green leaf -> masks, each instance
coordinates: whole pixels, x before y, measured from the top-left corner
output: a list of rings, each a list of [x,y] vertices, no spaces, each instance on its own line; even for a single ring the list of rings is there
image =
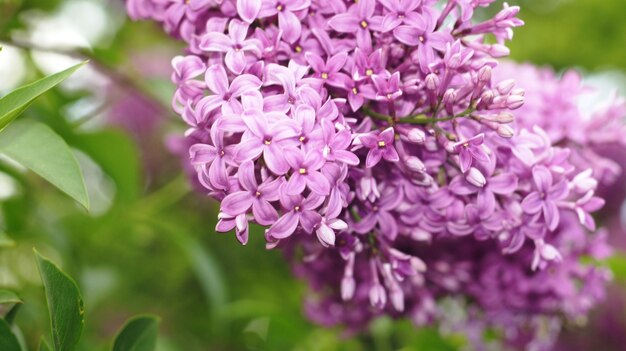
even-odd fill
[[[23,302],[17,295],[10,291],[2,289],[0,289],[0,305],[8,305],[8,307],[0,308],[0,312],[6,312],[4,315],[4,320],[10,325],[11,325],[20,307]]]
[[[68,143],[81,150],[93,159],[102,169],[106,173],[112,178],[115,183],[117,188],[116,197],[126,203],[131,202],[137,198],[140,190],[140,171],[139,152],[133,140],[124,132],[111,129],[112,130],[101,130],[94,132],[73,135],[67,138]]]
[[[4,320],[0,318],[0,350],[5,351],[21,351],[19,343],[16,337],[13,333],[8,323]]]
[[[40,341],[40,342],[39,346],[38,351],[52,351],[52,349],[45,339],[42,337]]]
[[[87,62],[83,62],[65,70],[41,79],[25,86],[19,88],[0,98],[0,131],[8,125],[14,120],[38,97],[66,79]]]
[[[77,286],[73,280],[65,273],[58,268],[54,263],[42,256],[35,250],[37,262],[45,290],[49,310],[52,329],[53,343],[55,351],[69,351],[74,350],[82,332],[84,321],[84,316],[83,301]]]
[[[17,295],[12,292],[8,290],[0,289],[0,305],[5,304],[20,304],[23,302]]]
[[[36,173],[51,183],[77,201],[86,208],[89,209],[89,201],[81,169],[69,146],[51,129],[45,125],[38,122],[27,120],[22,120],[15,123],[0,133],[0,153],[4,154],[20,164]]]
[[[155,350],[158,330],[159,317],[146,315],[144,316],[137,316],[130,319],[121,330],[115,339],[112,351],[151,351]]]

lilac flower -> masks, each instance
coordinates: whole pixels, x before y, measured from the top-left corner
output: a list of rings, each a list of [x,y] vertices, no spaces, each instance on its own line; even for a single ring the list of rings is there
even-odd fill
[[[284,189],[288,195],[294,195],[302,193],[307,186],[313,192],[319,195],[327,195],[330,191],[330,183],[319,170],[324,165],[325,160],[319,151],[312,150],[305,154],[301,151],[297,149],[287,149],[285,152],[285,158],[293,171]]]
[[[224,62],[231,72],[235,74],[241,74],[244,70],[246,66],[245,52],[250,52],[256,55],[260,55],[260,42],[256,39],[247,39],[249,26],[248,24],[234,19],[229,22],[228,31],[229,35],[227,36],[222,33],[216,32],[208,32],[201,38],[200,49],[211,52],[219,52],[226,53]]]
[[[214,65],[208,68],[205,75],[205,83],[214,94],[203,98],[204,110],[208,112],[220,107],[223,114],[242,112],[242,108],[241,103],[236,99],[243,95],[248,90],[257,89],[261,86],[261,82],[257,77],[247,74],[237,76],[230,84],[226,72],[222,66],[218,65]]]
[[[306,199],[301,195],[293,195],[281,194],[280,201],[286,212],[268,229],[268,235],[276,239],[285,239],[294,233],[300,224],[305,231],[310,233],[314,230],[315,226],[319,224],[322,220],[321,215],[315,211],[324,198],[312,193]]]
[[[485,163],[489,162],[489,158],[481,145],[483,144],[484,140],[484,134],[481,133],[469,139],[458,142],[453,145],[453,148],[455,152],[459,153],[459,163],[461,171],[464,173],[471,167],[474,160]]]
[[[402,91],[400,85],[400,75],[398,71],[389,77],[386,77],[382,75],[373,75],[372,80],[376,89],[376,100],[381,101],[392,101],[398,98],[402,95]]]
[[[395,137],[393,128],[388,128],[377,134],[372,133],[359,136],[359,139],[362,145],[370,149],[367,155],[366,164],[366,168],[372,168],[383,158],[390,162],[395,162],[399,161],[399,156],[393,145]]]
[[[376,4],[376,0],[362,0],[353,5],[347,13],[338,14],[331,18],[328,23],[330,27],[338,32],[345,33],[354,33],[356,36],[356,46],[368,52],[372,49],[371,30],[379,30],[382,18],[374,16]]]
[[[289,168],[289,164],[285,161],[284,148],[295,147],[296,143],[294,139],[296,135],[296,129],[293,125],[293,121],[280,114],[270,114],[273,116],[277,116],[274,121],[270,122],[265,114],[253,111],[252,113],[242,115],[242,119],[248,128],[247,134],[242,138],[242,142],[236,147],[236,160],[240,161],[253,160],[257,158],[262,154],[267,167],[273,172],[279,175],[285,174]]]
[[[532,192],[526,196],[522,202],[522,207],[526,213],[533,214],[542,213],[549,230],[555,230],[559,224],[559,211],[557,201],[564,199],[569,193],[566,180],[561,180],[557,183],[553,185],[553,180],[552,173],[544,166],[539,165],[532,168],[532,173],[533,179],[537,190]]]
[[[623,162],[607,154],[606,147],[624,154],[626,103],[617,100],[591,116],[580,110],[576,99],[585,93],[579,74],[567,73],[560,77],[550,70],[496,61],[509,53],[505,45],[521,22],[516,16],[520,8],[506,5],[496,14],[476,23],[474,9],[492,4],[495,0],[362,0],[352,3],[341,0],[194,0],[129,0],[126,5],[132,17],[155,19],[175,38],[185,42],[187,56],[174,59],[172,80],[177,87],[172,106],[190,128],[170,146],[180,156],[198,189],[221,202],[216,231],[233,231],[243,245],[248,239],[250,222],[265,227],[265,248],[283,250],[298,276],[306,280],[316,295],[304,307],[309,317],[326,325],[342,324],[351,332],[360,332],[376,317],[408,318],[419,326],[432,325],[467,335],[472,349],[520,349],[550,345],[540,337],[553,337],[562,321],[581,319],[600,299],[609,275],[606,269],[585,263],[582,256],[598,262],[609,254],[606,236],[593,220],[609,192],[613,203],[621,203],[626,193],[613,190]],[[481,345],[486,331],[496,331],[504,345]],[[616,214],[604,210],[602,223]],[[461,313],[450,313],[452,299]]]
[[[283,0],[264,0],[260,12],[258,16],[262,18],[278,15],[278,24],[283,33],[283,38],[290,43],[296,42],[300,37],[302,30],[300,19],[293,13],[307,9],[311,4],[310,0],[291,0],[287,1]]]
[[[343,87],[343,81],[347,78],[349,79],[345,74],[340,72],[346,63],[347,55],[345,52],[330,57],[325,63],[321,58],[321,57],[313,53],[309,53],[305,54],[305,58],[313,70],[316,72],[313,76],[315,78],[321,79],[324,84],[328,84],[335,87]]]
[[[394,36],[401,42],[407,45],[418,46],[417,51],[417,55],[418,61],[423,72],[428,72],[428,64],[434,61],[435,50],[444,51],[448,42],[452,41],[452,37],[448,34],[444,32],[435,31],[436,22],[430,13],[419,14],[415,13],[410,17],[404,18],[405,25],[401,25],[393,30]]]
[[[226,196],[222,201],[221,209],[226,215],[236,216],[247,212],[251,206],[254,217],[258,224],[267,225],[272,224],[278,219],[278,215],[275,209],[270,203],[270,201],[276,201],[279,197],[279,193],[278,189],[284,180],[281,178],[271,179],[269,178],[260,184],[258,184],[254,172],[254,164],[250,161],[245,161],[239,167],[237,175],[243,191],[233,192]]]

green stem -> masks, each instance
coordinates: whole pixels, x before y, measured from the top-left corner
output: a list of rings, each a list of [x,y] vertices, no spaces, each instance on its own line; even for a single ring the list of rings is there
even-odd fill
[[[436,117],[429,117],[422,113],[406,116],[398,119],[394,119],[393,117],[383,114],[374,111],[367,106],[363,106],[362,110],[364,114],[373,118],[376,119],[385,121],[391,124],[418,124],[423,125],[441,122],[448,121],[452,120],[456,118],[462,118],[472,113],[475,109],[471,107],[456,115],[438,118]]]

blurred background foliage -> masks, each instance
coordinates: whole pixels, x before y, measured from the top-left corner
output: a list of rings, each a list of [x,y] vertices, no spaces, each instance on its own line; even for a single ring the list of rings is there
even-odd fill
[[[105,350],[114,333],[130,315],[147,312],[162,316],[159,350],[420,350],[456,350],[464,343],[461,335],[440,335],[433,329],[416,330],[406,321],[376,320],[367,336],[345,336],[340,328],[328,329],[310,324],[302,314],[304,284],[293,277],[278,251],[265,251],[261,230],[256,228],[248,245],[242,248],[232,234],[214,234],[216,204],[200,194],[191,192],[178,158],[167,151],[166,143],[175,144],[169,136],[184,130],[169,108],[173,87],[169,84],[170,59],[181,52],[181,45],[165,35],[155,23],[130,23],[119,0],[0,0],[0,40],[4,47],[0,54],[0,95],[23,83],[66,67],[85,58],[92,60],[88,68],[40,99],[21,117],[43,121],[61,135],[74,149],[85,174],[92,207],[89,213],[38,177],[14,166],[9,160],[0,158],[0,287],[16,291],[25,302],[17,318],[22,340],[33,350],[44,330],[49,330],[44,298],[32,253],[33,246],[58,263],[77,281],[85,298],[86,324],[80,350]],[[519,0],[508,2],[522,6],[521,17],[527,25],[517,30],[510,46],[513,59],[554,66],[558,70],[573,66],[617,86],[624,83],[620,72],[626,70],[626,27],[623,23],[624,0]],[[593,317],[584,333],[574,330],[577,345],[587,345],[581,335],[597,338]],[[621,350],[624,344],[606,335],[602,351]],[[620,304],[615,316],[626,316],[626,303]],[[624,303],[625,290],[617,286],[613,288]]]

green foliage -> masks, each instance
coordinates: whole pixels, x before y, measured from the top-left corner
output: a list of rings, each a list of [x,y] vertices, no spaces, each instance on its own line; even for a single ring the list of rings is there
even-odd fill
[[[10,326],[4,319],[0,319],[0,350],[5,351],[22,351],[18,341],[16,337],[11,330]]]
[[[38,346],[38,351],[53,351],[52,349],[45,339],[42,337],[40,341],[39,348]]]
[[[89,208],[89,200],[81,169],[71,150],[64,140],[48,127],[38,122],[28,120],[24,120],[15,123],[0,134],[0,152],[27,168],[33,171],[76,200],[87,209]]]
[[[65,70],[49,76],[17,89],[6,95],[0,99],[0,130],[4,129],[8,125],[27,109],[30,104],[38,97],[54,87],[66,79],[87,62],[84,62],[71,67]]]
[[[151,351],[155,350],[158,331],[159,318],[155,316],[137,316],[127,321],[127,322],[116,337],[112,350],[115,351]]]
[[[13,305],[14,304],[21,304],[23,301],[14,293],[8,290],[2,289],[0,289],[0,305],[9,304]]]
[[[84,321],[83,301],[75,282],[52,262],[35,251],[39,271],[44,285],[50,316],[52,331],[53,343],[55,351],[71,351],[75,349],[82,332]]]

